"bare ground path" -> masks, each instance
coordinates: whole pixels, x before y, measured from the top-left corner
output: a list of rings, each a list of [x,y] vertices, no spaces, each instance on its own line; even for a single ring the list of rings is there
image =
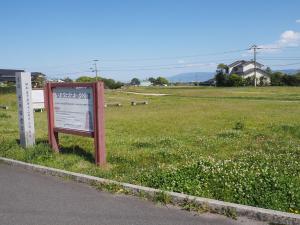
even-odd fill
[[[122,93],[134,94],[137,95],[152,96],[170,96],[171,94],[156,93],[146,93],[136,92],[126,91],[122,91]]]

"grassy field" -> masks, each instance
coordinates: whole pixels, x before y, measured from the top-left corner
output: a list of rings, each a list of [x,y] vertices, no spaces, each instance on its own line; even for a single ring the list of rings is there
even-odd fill
[[[132,87],[122,91],[106,91],[106,102],[121,102],[124,106],[106,108],[106,142],[108,158],[108,165],[104,168],[96,168],[94,164],[92,139],[66,135],[60,135],[61,145],[61,154],[54,154],[47,144],[46,113],[35,113],[37,145],[31,149],[25,150],[19,147],[16,100],[16,96],[12,93],[6,94],[0,92],[0,104],[9,105],[9,110],[0,110],[0,156],[107,178],[205,197],[290,212],[300,213],[300,88],[294,87],[234,88],[165,87],[139,88]],[[144,93],[165,93],[169,96],[146,96],[123,92],[125,91]],[[130,106],[130,100],[148,100],[150,105]]]

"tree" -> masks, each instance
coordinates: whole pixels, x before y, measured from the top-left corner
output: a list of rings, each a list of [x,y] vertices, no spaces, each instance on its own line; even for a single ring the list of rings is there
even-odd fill
[[[132,85],[140,85],[141,82],[140,81],[138,78],[133,78],[130,83]]]
[[[246,86],[254,86],[254,76],[250,76],[250,77],[245,78],[244,82]]]
[[[289,75],[285,74],[284,76],[283,74],[282,80],[285,85],[292,86],[300,86],[300,77],[296,75]]]
[[[271,85],[274,86],[280,86],[284,85],[284,83],[282,79],[283,79],[284,74],[281,72],[275,72],[273,73],[272,73],[270,77],[271,81]]]
[[[46,82],[46,75],[42,73],[38,72],[33,72],[32,74],[31,72],[32,86],[34,88],[43,88]]]
[[[116,89],[121,88],[124,84],[120,82],[116,82],[115,80],[111,79],[110,79],[99,77],[98,78],[85,76],[82,76],[78,78],[77,77],[76,82],[95,82],[96,80],[101,81],[103,81],[105,88],[112,89]]]
[[[268,80],[266,76],[261,76],[259,79],[259,86],[264,86],[268,85]]]
[[[155,84],[158,85],[167,85],[169,82],[166,78],[162,77],[158,77],[155,81]]]
[[[148,80],[153,84],[151,85],[155,85],[155,83],[156,79],[152,77],[151,76]]]
[[[112,89],[117,89],[122,87],[123,85],[123,83],[119,82],[114,81],[116,80],[110,79],[102,78],[100,79],[104,82],[105,88]]]
[[[244,79],[240,76],[236,74],[231,74],[228,78],[228,82],[227,86],[232,86],[236,87],[243,86],[245,82],[244,83]]]
[[[118,89],[122,87],[123,85],[124,87],[124,83],[118,81],[114,83],[112,87],[112,89]]]
[[[73,81],[71,78],[67,77],[62,80],[67,83],[72,83]]]
[[[272,74],[272,71],[270,67],[267,67],[265,71],[270,75]]]
[[[216,86],[221,87],[221,86],[225,87],[223,86],[228,86],[229,84],[229,80],[228,82],[229,77],[228,75],[229,71],[229,67],[225,64],[224,63],[220,63],[217,67],[215,78],[216,82]]]
[[[229,68],[226,64],[222,63],[218,65],[217,68],[217,73],[220,72],[224,74],[228,74],[229,72]]]
[[[169,82],[166,78],[162,77],[157,77],[156,79],[152,77],[151,76],[148,80],[153,84],[151,85],[165,85],[169,84]]]
[[[220,71],[216,74],[215,78],[216,82],[216,86],[220,87],[225,86],[227,86],[227,79],[228,81],[227,75]]]
[[[87,76],[82,76],[78,78],[77,77],[76,82],[94,82],[95,80],[95,78]]]

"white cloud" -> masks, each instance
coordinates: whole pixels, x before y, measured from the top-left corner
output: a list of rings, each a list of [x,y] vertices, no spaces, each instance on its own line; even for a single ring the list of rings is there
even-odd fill
[[[297,18],[296,23],[300,23],[300,19],[298,19]]]
[[[291,30],[287,30],[281,34],[279,40],[271,44],[261,45],[258,47],[263,48],[265,48],[259,51],[264,52],[277,52],[281,49],[279,48],[290,47],[295,47],[300,46],[300,32],[295,31]]]
[[[283,32],[280,37],[280,40],[278,42],[279,46],[283,47],[288,46],[298,46],[300,43],[300,32],[292,31],[293,30],[289,30],[284,32]]]

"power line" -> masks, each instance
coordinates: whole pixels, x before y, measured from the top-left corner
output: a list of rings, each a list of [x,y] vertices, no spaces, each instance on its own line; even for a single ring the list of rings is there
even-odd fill
[[[145,58],[129,59],[111,59],[113,60],[106,59],[100,60],[107,62],[127,62],[134,61],[138,62],[139,61],[150,61],[166,59],[174,59],[191,58],[203,56],[207,56],[220,55],[234,53],[242,52],[252,50],[254,54],[253,57],[255,63],[256,59],[257,50],[266,49],[275,49],[292,48],[296,47],[259,47],[254,44],[251,48],[247,49],[231,50],[227,51],[210,53],[204,54],[186,55],[182,56],[164,57]],[[159,69],[166,70],[171,69],[186,68],[193,67],[206,66],[219,63],[204,61],[200,62],[198,61],[196,62],[191,62],[184,64],[173,64],[151,65],[127,66],[122,67],[118,66],[108,67],[101,67],[104,69],[101,71],[132,71],[153,70]],[[52,68],[56,68],[83,64],[94,62],[94,67],[92,72],[95,72],[95,75],[97,78],[98,74],[97,60],[84,61],[84,62],[68,64],[57,66],[52,66]],[[289,58],[272,58],[260,58],[263,60],[299,60],[300,58],[293,57]],[[76,74],[88,72],[92,71],[75,71],[77,72],[62,73],[56,74],[56,76],[61,75]],[[224,59],[218,61],[228,61],[232,59]],[[287,65],[298,65],[293,63],[294,64],[286,64],[281,66]],[[256,63],[255,64],[254,74],[256,72]],[[282,65],[271,65],[274,66],[280,66]]]
[[[92,71],[88,70],[86,71],[82,71],[68,72],[64,73],[52,74],[53,75],[49,74],[49,76],[53,77],[58,76],[65,76],[78,74],[90,72]]]
[[[247,49],[240,49],[238,50],[233,50],[218,52],[209,53],[205,54],[185,55],[179,56],[161,57],[145,58],[127,59],[101,59],[101,61],[106,62],[129,62],[134,61],[138,62],[139,61],[152,61],[166,59],[174,59],[189,58],[193,58],[203,56],[223,55],[225,54],[236,53],[240,52],[247,51]],[[86,60],[88,61],[84,61],[76,63],[65,64],[61,65],[43,66],[45,68],[61,68],[69,66],[81,65],[86,64],[93,62],[95,61],[93,60]]]
[[[217,52],[207,53],[203,54],[185,55],[180,56],[160,57],[147,58],[119,59],[103,59],[100,61],[107,62],[130,62],[149,61],[163,60],[172,59],[193,58],[204,56],[224,55],[226,54],[237,53],[247,51],[252,49],[238,49],[236,50],[232,50]],[[65,65],[43,66],[46,68],[63,68],[63,67],[79,65],[86,64],[93,62],[95,60],[87,60],[89,61],[85,61],[76,63],[64,64]],[[268,50],[275,49],[293,48],[297,48],[299,46],[291,47],[292,46],[286,47],[260,47],[260,46],[256,48],[259,50],[264,49]]]
[[[290,57],[260,57],[260,59],[265,60],[300,60],[300,56],[294,56]]]
[[[87,61],[84,61],[76,63],[73,63],[61,65],[43,66],[45,68],[51,68],[49,69],[54,68],[61,68],[69,66],[81,65],[90,63],[93,61],[91,60]]]
[[[104,69],[101,71],[107,71],[105,72],[111,71],[109,72],[116,71],[136,71],[153,70],[159,70],[157,69],[164,70],[174,69],[183,68],[197,67],[202,66],[208,66],[214,64],[218,64],[216,63],[209,63],[205,64],[201,64],[203,65],[196,64],[192,65],[194,64],[181,65],[175,66],[164,67],[148,68],[142,68],[124,69]],[[93,71],[77,71],[75,72],[69,72],[56,74],[50,75],[53,76],[61,76],[73,74],[78,74],[88,72],[95,72]]]
[[[296,58],[292,59],[293,58],[289,59],[286,58],[284,59],[277,58],[279,59],[274,59],[270,58],[272,59],[266,58],[259,58],[262,60],[273,61],[271,60],[278,61],[289,61],[300,60],[300,58]]]
[[[189,58],[193,58],[203,56],[207,56],[220,55],[234,53],[242,52],[247,50],[249,49],[241,49],[237,50],[232,50],[228,51],[218,52],[203,54],[187,55],[179,56],[165,57],[161,57],[145,58],[127,59],[104,59],[101,61],[110,62],[121,62],[138,61],[150,61],[166,59],[174,59]]]
[[[300,65],[300,62],[298,62],[296,63],[285,64],[281,64],[267,65],[270,66],[285,66],[296,65]]]
[[[224,60],[219,60],[219,62],[205,61],[200,61],[202,62],[196,61],[198,62],[193,62],[182,64],[181,65],[177,63],[177,64],[156,65],[142,66],[136,66],[130,68],[132,69],[126,69],[129,67],[124,67],[121,69],[113,69],[115,68],[109,69],[108,68],[101,70],[104,71],[134,71],[147,70],[166,69],[186,68],[194,67],[207,66],[219,64],[220,61],[224,61],[222,62],[236,60],[238,59],[222,59]]]
[[[262,46],[260,47],[254,44],[254,45],[249,48],[249,50],[253,50],[253,54],[254,70],[254,84],[255,88],[257,86],[256,73],[257,69],[256,65],[257,51],[263,49],[275,49],[290,48],[290,47],[286,46],[288,47],[262,47]],[[287,64],[285,65],[277,65],[279,66],[296,65],[298,64]],[[275,65],[271,65],[269,66],[273,66]]]
[[[222,59],[218,60],[218,62],[206,61],[195,61],[183,64],[177,64],[179,63],[173,64],[153,65],[144,65],[136,66],[112,67],[101,67],[103,68],[102,71],[133,71],[152,70],[162,69],[164,70],[180,68],[187,68],[194,67],[207,66],[216,64],[220,61],[224,62],[236,60],[238,59],[234,58],[236,59],[229,58],[231,59]],[[96,69],[92,68],[90,68],[94,70],[88,71],[71,72],[67,73],[59,73],[56,75],[63,74],[74,74],[84,72],[96,72]]]
[[[294,49],[300,47],[300,46],[287,46],[273,47],[268,47],[258,46],[260,50],[261,49],[271,50],[282,49]]]
[[[142,68],[162,67],[171,66],[180,66],[196,64],[209,63],[215,63],[210,60],[211,61],[195,61],[183,63],[179,63],[165,64],[147,65],[128,66],[121,66],[105,67],[101,67],[105,70],[106,69],[123,68],[131,68],[135,69]],[[230,61],[238,60],[235,58],[228,58],[226,59],[218,59],[218,61],[223,61],[221,62]]]
[[[164,70],[173,69],[184,68],[188,68],[198,66],[200,65],[196,65],[194,66],[179,66],[167,67],[153,68],[149,68],[131,69],[120,69],[104,70],[101,71],[133,71],[154,70],[159,69]],[[63,73],[50,75],[51,77],[60,76],[65,76],[79,74],[90,72],[92,71],[87,70],[89,71],[79,71]],[[300,65],[300,62],[296,62],[298,63],[283,64],[279,64],[267,65],[268,66],[283,66],[296,65]],[[205,64],[207,65],[211,65],[212,63],[208,64]],[[205,66],[206,65],[204,64],[201,66]]]

